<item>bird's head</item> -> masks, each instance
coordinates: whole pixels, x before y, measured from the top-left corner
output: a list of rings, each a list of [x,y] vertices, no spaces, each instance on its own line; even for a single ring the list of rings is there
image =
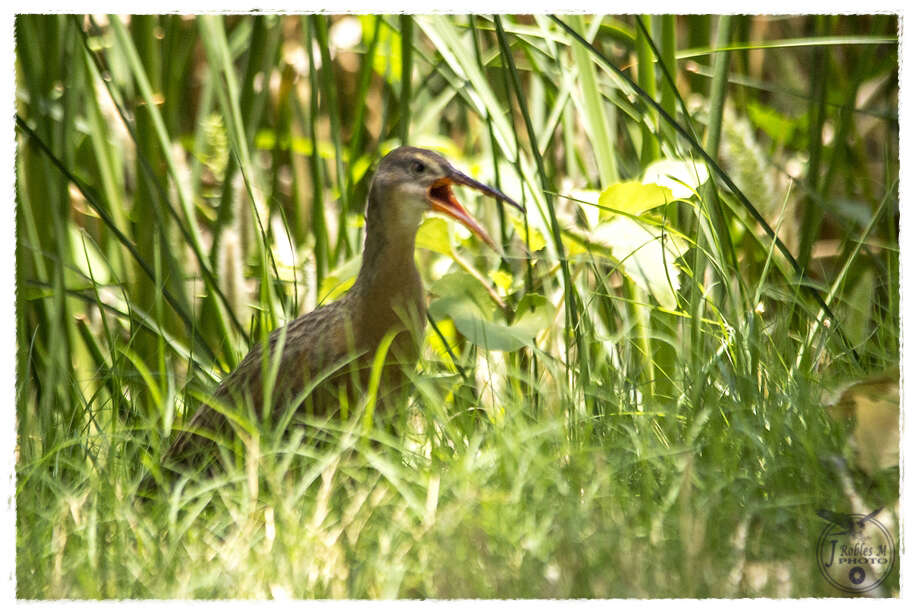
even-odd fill
[[[381,160],[371,185],[368,215],[380,216],[382,224],[399,226],[406,232],[415,232],[425,211],[436,211],[456,219],[495,250],[499,251],[495,242],[459,202],[452,191],[452,185],[464,185],[500,200],[522,211],[522,207],[500,192],[470,177],[454,168],[443,156],[432,151],[413,147],[403,146],[392,151]]]

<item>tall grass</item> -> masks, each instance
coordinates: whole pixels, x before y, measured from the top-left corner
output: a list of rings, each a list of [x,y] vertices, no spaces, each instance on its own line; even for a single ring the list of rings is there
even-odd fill
[[[839,594],[818,574],[814,550],[823,522],[814,511],[879,505],[897,527],[898,468],[866,471],[856,464],[854,431],[824,409],[846,384],[893,372],[899,361],[896,17],[604,16],[112,16],[22,15],[17,18],[17,590],[19,597],[423,597],[798,596]],[[358,270],[364,201],[375,161],[403,142],[437,148],[463,168],[527,205],[524,216],[460,194],[486,227],[498,230],[505,255],[492,254],[437,219],[421,228],[419,265],[436,313],[403,406],[379,416],[357,400],[345,418],[316,430],[307,416],[293,416],[290,428],[254,424],[249,437],[225,451],[225,472],[189,474],[150,499],[136,496],[139,484],[206,393],[271,329],[345,292]],[[445,318],[434,302],[478,296],[476,316],[486,331],[515,331],[507,337],[479,338],[456,311]],[[880,591],[898,592],[898,573]]]

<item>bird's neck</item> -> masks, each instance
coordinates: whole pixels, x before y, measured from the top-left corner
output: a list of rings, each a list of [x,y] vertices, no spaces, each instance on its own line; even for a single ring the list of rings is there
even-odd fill
[[[412,321],[411,327],[423,326],[425,315],[425,301],[421,279],[414,261],[415,229],[410,231],[398,229],[395,225],[385,225],[380,219],[370,216],[367,222],[365,243],[361,268],[351,293],[361,320],[373,323],[371,327],[379,332],[403,324],[405,317]]]
[[[415,238],[415,230],[411,232],[393,232],[386,228],[376,228],[370,220],[366,229],[366,236],[361,267],[356,284],[363,288],[370,289],[380,286],[391,286],[396,287],[413,279],[414,275],[418,276],[414,260]]]

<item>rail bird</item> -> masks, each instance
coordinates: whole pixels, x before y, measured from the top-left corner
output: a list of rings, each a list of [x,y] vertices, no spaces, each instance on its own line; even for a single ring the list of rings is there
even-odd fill
[[[403,382],[402,368],[415,366],[425,324],[426,300],[422,282],[414,260],[415,236],[425,213],[438,212],[457,220],[493,249],[500,251],[494,241],[453,195],[452,186],[467,186],[523,211],[522,207],[505,195],[459,171],[437,152],[403,145],[387,154],[380,162],[370,186],[365,216],[366,228],[361,267],[353,287],[341,298],[306,314],[271,332],[265,344],[257,344],[217,388],[207,403],[203,403],[166,453],[165,461],[185,461],[210,444],[213,434],[227,432],[231,411],[246,402],[263,417],[268,411],[274,415],[294,403],[317,415],[333,414],[340,406],[340,394],[359,394],[365,387],[378,346],[390,343],[380,377],[387,391]],[[265,396],[265,382],[271,390]]]

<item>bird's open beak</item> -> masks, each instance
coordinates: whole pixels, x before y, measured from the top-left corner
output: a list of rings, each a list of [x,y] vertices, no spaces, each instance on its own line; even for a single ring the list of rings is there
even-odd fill
[[[514,207],[523,212],[524,208],[499,191],[484,184],[452,168],[448,176],[435,181],[430,187],[428,195],[432,209],[448,215],[461,223],[497,252],[501,251],[497,244],[480,225],[459,202],[455,197],[451,189],[452,185],[457,184],[464,185],[500,200]]]

